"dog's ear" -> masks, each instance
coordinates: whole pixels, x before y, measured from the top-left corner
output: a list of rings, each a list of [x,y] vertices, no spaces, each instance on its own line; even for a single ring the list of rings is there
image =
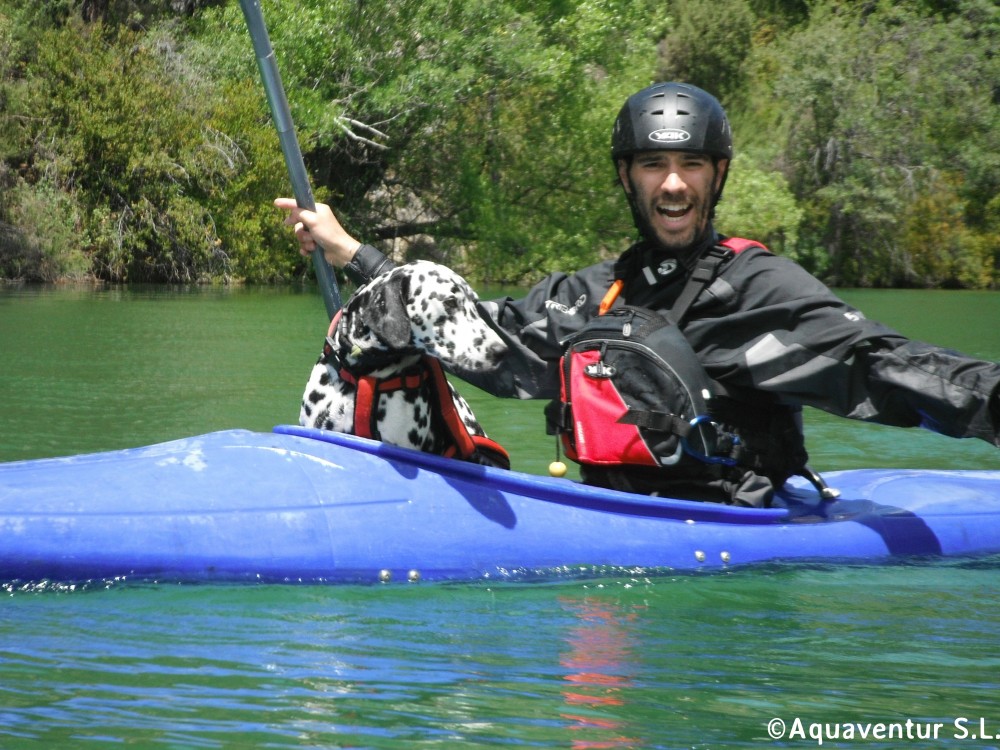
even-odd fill
[[[377,291],[370,300],[364,312],[366,321],[374,334],[387,350],[405,350],[410,348],[412,339],[411,322],[406,309],[410,287],[408,274],[399,273],[391,275],[384,284],[380,285]]]

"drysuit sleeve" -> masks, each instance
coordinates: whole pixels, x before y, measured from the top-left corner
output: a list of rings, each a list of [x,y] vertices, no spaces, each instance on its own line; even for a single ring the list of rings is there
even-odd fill
[[[973,359],[958,352],[909,339],[887,326],[866,319],[862,312],[848,305],[791,260],[748,250],[730,263],[692,310],[692,318],[685,330],[711,375],[721,382],[769,391],[788,403],[812,406],[841,416],[895,426],[921,426],[952,437],[976,437],[1000,446],[995,415],[1000,381],[1000,364]]]
[[[558,397],[559,391],[558,361],[563,352],[565,339],[580,328],[596,311],[601,299],[612,281],[613,262],[605,262],[569,275],[559,272],[550,275],[531,288],[523,298],[516,299],[508,297],[478,303],[480,316],[501,336],[509,350],[497,369],[484,373],[449,369],[453,374],[494,395],[526,399]],[[373,246],[363,244],[344,270],[350,279],[360,285],[394,268],[395,264]]]
[[[568,337],[579,330],[595,314],[602,298],[612,280],[613,263],[607,262],[586,268],[574,274],[553,273],[531,288],[524,297],[517,299],[507,297],[479,303],[480,314],[497,331],[508,347],[508,351],[496,371],[488,373],[454,373],[493,395],[525,399],[558,397],[560,388],[558,365]]]

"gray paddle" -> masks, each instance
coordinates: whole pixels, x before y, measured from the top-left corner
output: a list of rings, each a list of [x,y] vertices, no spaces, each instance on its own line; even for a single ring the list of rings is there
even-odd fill
[[[248,26],[267,99],[277,132],[296,201],[299,207],[314,211],[315,203],[291,117],[289,107],[275,59],[274,53],[261,11],[259,0],[239,0]],[[326,261],[322,248],[318,247],[311,255],[317,279],[328,315],[331,320],[343,305],[333,270]]]

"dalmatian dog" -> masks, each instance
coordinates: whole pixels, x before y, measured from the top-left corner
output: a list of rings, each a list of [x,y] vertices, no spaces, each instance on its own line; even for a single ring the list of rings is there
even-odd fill
[[[489,441],[468,404],[440,372],[436,387],[428,372],[428,356],[457,371],[478,372],[493,370],[507,350],[499,335],[485,323],[476,310],[477,295],[460,275],[441,265],[427,261],[418,261],[396,267],[359,288],[334,321],[324,352],[312,370],[301,402],[300,425],[350,434],[361,434],[368,428],[367,423],[358,429],[356,408],[371,414],[372,426],[368,436],[396,445],[432,453],[443,453],[450,436],[437,411],[443,397],[446,410],[452,405],[468,434]],[[376,385],[371,405],[362,408],[358,390],[372,392],[372,385],[399,381],[409,379],[411,386],[386,391]]]

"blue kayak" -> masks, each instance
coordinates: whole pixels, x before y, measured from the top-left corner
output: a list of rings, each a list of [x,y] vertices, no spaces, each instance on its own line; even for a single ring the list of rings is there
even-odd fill
[[[100,579],[179,581],[349,582],[469,580],[596,575],[621,570],[640,572],[705,569],[787,561],[878,563],[916,558],[984,555],[1000,552],[1000,471],[850,470],[824,475],[841,497],[824,501],[805,481],[782,492],[779,508],[753,509],[629,494],[583,486],[573,481],[493,469],[407,450],[360,438],[294,426],[278,426],[272,434],[232,429],[141,448],[67,457],[0,464],[0,579],[7,581],[82,581]]]

